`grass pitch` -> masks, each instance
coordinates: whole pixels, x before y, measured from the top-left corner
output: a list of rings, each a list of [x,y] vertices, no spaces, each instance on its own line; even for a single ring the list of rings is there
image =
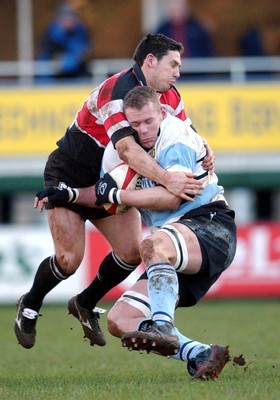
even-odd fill
[[[245,366],[238,366],[232,362],[228,363],[217,381],[192,381],[186,370],[185,363],[157,356],[131,352],[121,347],[119,340],[107,334],[107,345],[103,347],[92,347],[83,339],[82,330],[77,320],[67,314],[66,305],[45,305],[37,325],[37,343],[33,349],[27,350],[18,345],[13,330],[15,314],[15,306],[0,306],[0,400],[25,400],[108,400],[176,400],[184,399],[191,400],[280,400],[280,348],[279,333],[280,323],[279,300],[241,300],[237,301],[203,301],[193,308],[176,310],[176,324],[180,330],[192,338],[208,343],[229,344],[231,357],[243,354],[246,361]],[[101,325],[106,330],[105,318],[101,317]],[[105,308],[109,308],[111,304],[100,304]]]

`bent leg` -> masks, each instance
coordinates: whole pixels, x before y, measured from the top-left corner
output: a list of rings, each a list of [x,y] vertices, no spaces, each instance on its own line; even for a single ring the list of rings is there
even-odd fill
[[[43,260],[39,266],[35,275],[32,287],[29,292],[20,298],[17,305],[17,316],[15,321],[14,330],[20,344],[26,348],[30,348],[34,346],[36,337],[36,323],[39,315],[38,313],[43,303],[45,296],[56,286],[63,280],[66,279],[76,271],[82,259],[84,251],[84,221],[76,214],[69,210],[62,208],[56,208],[48,211],[48,218],[54,244],[56,254]]]
[[[135,209],[131,209],[122,215],[117,215],[97,220],[91,221],[96,227],[106,238],[112,247],[113,251],[104,258],[99,267],[97,275],[86,289],[76,296],[69,300],[68,306],[69,312],[79,319],[84,331],[85,337],[89,338],[91,345],[97,344],[102,346],[106,344],[106,339],[98,323],[99,313],[92,311],[104,295],[110,290],[121,282],[137,267],[140,262],[139,249],[142,233],[142,227],[139,212]]]
[[[84,255],[85,241],[85,224],[83,219],[76,213],[68,209],[62,207],[58,207],[53,209],[48,210],[48,220],[54,244],[55,252],[57,261],[61,269],[63,274],[70,276],[77,270],[81,263]]]
[[[195,235],[189,230],[183,228],[184,234],[170,225],[145,238],[142,242],[140,250],[142,259],[146,265],[148,281],[147,286],[151,309],[153,323],[149,331],[140,333],[135,331],[125,334],[122,339],[123,344],[127,346],[131,349],[138,350],[156,351],[164,355],[171,355],[176,354],[180,347],[179,338],[176,334],[176,330],[174,324],[174,315],[176,303],[178,299],[178,277],[175,269],[178,253],[183,253],[185,265],[179,265],[179,270],[183,271],[189,266],[188,249],[188,241],[195,248],[196,244],[200,251],[200,248]],[[196,273],[200,269],[200,265],[196,266],[192,258],[191,259],[192,273]],[[186,240],[185,236],[188,234],[191,237]]]
[[[56,208],[48,211],[48,219],[51,232],[53,239],[55,251],[55,255],[48,257],[40,264],[36,273],[32,287],[29,292],[25,295],[24,300],[25,306],[38,312],[42,304],[44,297],[58,284],[74,273],[79,266],[84,254],[84,222],[78,215],[69,210],[62,208]]]
[[[147,296],[147,280],[139,280],[133,285],[129,291],[125,292],[117,302],[113,306],[109,312],[107,316],[107,320],[108,328],[109,332],[114,336],[121,338],[125,333],[136,330],[143,319],[151,319],[151,314],[149,300]]]
[[[127,278],[130,274],[139,265],[141,261],[139,252],[139,248],[142,236],[142,227],[139,212],[133,208],[123,214],[112,216],[104,219],[91,221],[104,236],[112,247],[112,251],[104,258],[99,267],[98,274],[87,288],[78,295],[79,304],[83,307],[89,309],[93,309],[96,305],[107,292]]]
[[[140,279],[127,291],[120,298],[114,305],[109,312],[107,317],[108,331],[114,336],[121,338],[127,333],[133,332],[132,339],[137,335],[137,331],[146,331],[151,325],[151,314],[150,303],[147,291],[147,279]],[[177,354],[172,355],[169,357],[182,361],[188,361],[193,358],[199,353],[209,348],[210,346],[191,339],[180,333],[177,328],[175,332],[179,339],[180,344],[180,348]]]

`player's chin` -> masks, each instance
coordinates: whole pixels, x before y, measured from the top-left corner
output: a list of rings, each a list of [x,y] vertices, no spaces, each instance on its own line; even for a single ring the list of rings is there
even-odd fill
[[[173,85],[169,83],[167,84],[162,85],[159,91],[161,93],[167,92],[172,86]]]

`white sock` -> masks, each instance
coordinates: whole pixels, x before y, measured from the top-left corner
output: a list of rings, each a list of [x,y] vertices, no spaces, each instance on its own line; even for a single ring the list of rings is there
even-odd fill
[[[180,349],[178,353],[174,355],[170,356],[170,358],[171,358],[183,361],[188,361],[192,358],[193,358],[199,353],[209,348],[210,348],[210,346],[193,340],[181,334],[177,328],[174,329],[174,331],[175,335],[179,337],[180,347]]]
[[[150,301],[152,316],[153,321],[169,322],[173,324],[174,318],[175,305],[178,297],[178,278],[173,266],[169,263],[157,263],[159,264],[154,264],[147,268],[148,282],[148,293]]]

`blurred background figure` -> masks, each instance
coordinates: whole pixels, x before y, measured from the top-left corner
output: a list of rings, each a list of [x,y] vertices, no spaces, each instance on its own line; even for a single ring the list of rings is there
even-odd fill
[[[185,50],[183,57],[214,57],[214,49],[210,31],[208,29],[202,22],[192,16],[188,0],[173,0],[168,3],[168,9],[167,11],[168,19],[161,25],[157,28],[156,33],[161,33],[170,37],[183,44]]]
[[[87,27],[80,18],[76,11],[69,5],[66,3],[57,8],[57,11],[53,21],[49,24],[44,33],[41,40],[41,50],[38,59],[51,61],[55,60],[59,61],[59,68],[57,72],[53,77],[58,78],[75,78],[86,77],[90,75],[87,65],[92,55],[93,43],[91,42],[89,29]]]
[[[280,54],[280,27],[279,23],[275,24],[264,25],[260,27],[253,27],[248,29],[241,38],[240,43],[240,51],[241,55],[246,56],[276,56]]]

